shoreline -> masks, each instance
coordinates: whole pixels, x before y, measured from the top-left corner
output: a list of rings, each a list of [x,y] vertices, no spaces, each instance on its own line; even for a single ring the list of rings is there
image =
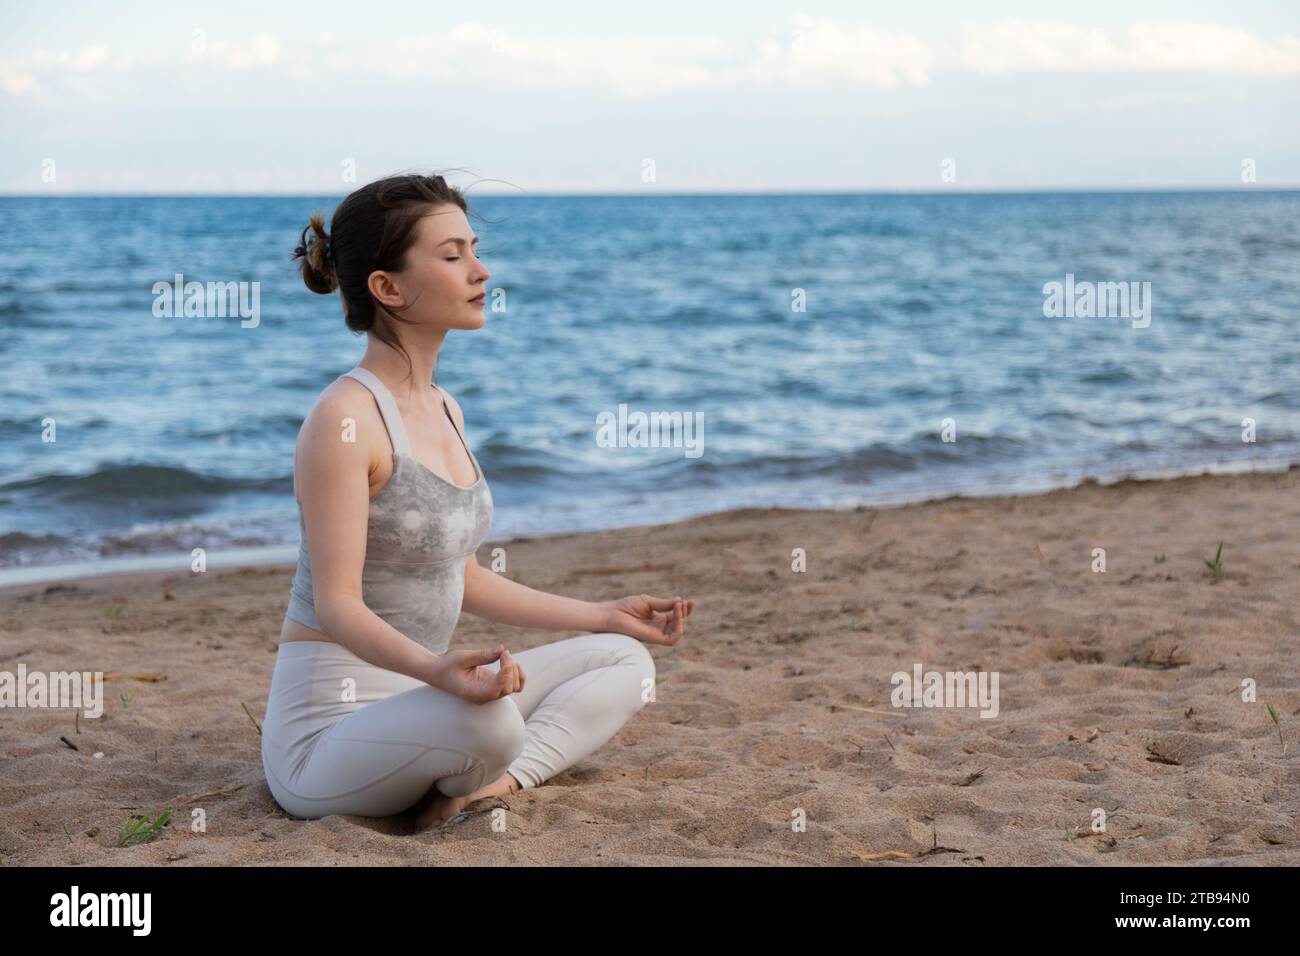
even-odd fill
[[[1027,486],[1024,491],[984,490],[916,496],[901,494],[880,496],[877,502],[834,507],[791,508],[783,505],[738,506],[674,519],[653,526],[671,525],[707,518],[720,518],[730,514],[764,509],[846,513],[863,509],[882,510],[958,499],[977,500],[1032,498],[1094,485],[1108,487],[1129,482],[1158,482],[1201,477],[1285,473],[1300,469],[1300,461],[1266,458],[1212,463],[1195,469],[1169,468],[1119,472],[1113,475],[1087,476],[1071,481]],[[189,573],[191,559],[188,552],[109,556],[105,558],[43,564],[0,567],[0,595],[24,587],[63,582],[157,574]],[[208,554],[209,568],[254,568],[297,563],[298,543],[215,550]],[[498,545],[563,536],[630,530],[651,525],[623,525],[598,528],[580,528],[494,538],[490,534],[484,545]]]

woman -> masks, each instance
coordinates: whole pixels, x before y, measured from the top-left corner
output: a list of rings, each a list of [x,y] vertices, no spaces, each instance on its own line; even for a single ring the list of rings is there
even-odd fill
[[[418,806],[417,829],[453,816],[475,800],[536,786],[599,748],[652,697],[656,670],[645,644],[674,645],[681,637],[694,601],[638,595],[599,604],[538,592],[479,566],[475,553],[489,531],[493,504],[485,477],[464,438],[464,415],[455,399],[430,381],[447,331],[481,328],[488,272],[477,256],[464,197],[440,176],[405,175],[373,182],[344,198],[326,234],[322,217],[312,216],[294,253],[308,288],[323,295],[339,289],[348,327],[369,336],[359,365],[328,385],[303,424],[295,453],[294,473],[302,540],[262,728],[262,755],[269,788],[283,810],[305,819],[338,813],[385,817]],[[447,651],[461,610],[514,626],[594,632],[510,655],[504,646]]]

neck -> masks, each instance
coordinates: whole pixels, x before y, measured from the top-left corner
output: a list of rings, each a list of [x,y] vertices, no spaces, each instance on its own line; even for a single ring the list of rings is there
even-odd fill
[[[418,336],[413,330],[403,329],[399,331],[400,340],[410,359],[409,374],[405,356],[373,335],[368,335],[368,344],[364,354],[358,363],[375,373],[389,388],[396,398],[414,397],[422,401],[432,393],[428,386],[433,379],[433,373],[441,346],[446,334],[445,330],[419,330]]]

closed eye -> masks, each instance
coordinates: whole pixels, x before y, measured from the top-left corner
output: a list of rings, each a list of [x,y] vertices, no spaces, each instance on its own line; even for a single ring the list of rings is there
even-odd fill
[[[479,239],[476,235],[470,242],[469,247],[474,254],[478,259],[478,249]],[[464,249],[465,243],[463,239],[458,239],[454,238],[443,241],[446,243],[455,243]],[[460,256],[444,257],[444,261],[459,261]]]

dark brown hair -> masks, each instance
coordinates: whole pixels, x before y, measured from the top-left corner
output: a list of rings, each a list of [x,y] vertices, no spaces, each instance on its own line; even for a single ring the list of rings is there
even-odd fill
[[[416,241],[416,224],[435,207],[451,203],[468,214],[468,203],[460,191],[446,182],[442,175],[395,175],[369,183],[346,196],[335,211],[327,233],[321,213],[312,214],[290,259],[299,260],[304,282],[310,290],[324,295],[340,289],[346,324],[354,332],[368,332],[404,355],[411,370],[410,358],[397,336],[395,322],[408,320],[384,308],[370,293],[367,280],[375,270],[399,272],[405,267],[406,254]]]

